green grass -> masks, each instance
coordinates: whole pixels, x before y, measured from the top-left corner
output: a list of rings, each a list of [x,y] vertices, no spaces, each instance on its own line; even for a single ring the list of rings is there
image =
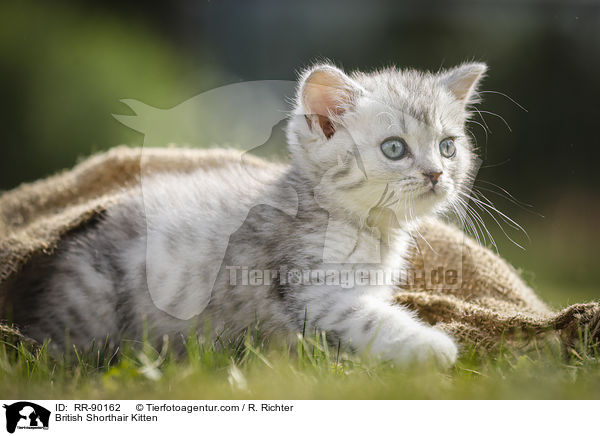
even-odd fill
[[[429,366],[400,369],[389,363],[351,354],[325,345],[322,334],[299,335],[295,343],[274,340],[268,344],[256,329],[233,341],[219,340],[215,343],[196,337],[187,340],[184,353],[175,354],[166,342],[158,351],[147,343],[127,344],[115,353],[108,353],[103,357],[96,351],[84,353],[76,351],[57,357],[49,352],[48,343],[35,352],[22,345],[0,344],[0,390],[3,398],[49,399],[53,398],[106,399],[164,398],[179,399],[504,399],[600,399],[600,360],[597,349],[583,345],[566,356],[558,343],[552,341],[536,342],[526,350],[505,346],[492,355],[485,355],[472,348],[463,349],[461,358],[454,367],[444,370]]]

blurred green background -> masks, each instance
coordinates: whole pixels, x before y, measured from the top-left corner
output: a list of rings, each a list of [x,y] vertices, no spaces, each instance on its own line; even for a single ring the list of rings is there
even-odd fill
[[[0,4],[0,65],[2,142],[0,160],[0,191],[71,166],[82,156],[120,144],[142,145],[143,136],[119,123],[110,115],[132,113],[119,100],[129,98],[160,108],[170,108],[198,94],[218,86],[246,80],[295,79],[297,69],[317,59],[328,58],[347,69],[368,69],[392,64],[434,70],[469,60],[487,61],[491,69],[482,89],[507,94],[526,110],[500,94],[486,93],[480,109],[502,115],[510,129],[497,116],[481,113],[491,133],[472,125],[483,163],[478,184],[498,208],[521,224],[530,237],[503,224],[508,236],[525,247],[525,251],[513,244],[489,215],[484,217],[496,240],[499,250],[551,304],[558,305],[600,297],[600,288],[597,284],[600,206],[596,168],[599,156],[600,36],[600,3],[593,1],[553,0],[411,1],[315,1],[291,2],[273,0],[192,2],[181,0],[166,2],[69,1],[39,2],[11,0]],[[518,205],[506,200],[500,186],[531,207]]]

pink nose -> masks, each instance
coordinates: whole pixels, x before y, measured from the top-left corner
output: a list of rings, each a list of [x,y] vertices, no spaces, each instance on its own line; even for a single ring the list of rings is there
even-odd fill
[[[440,172],[431,172],[423,173],[426,177],[430,179],[433,185],[436,185],[440,176],[441,176],[442,172],[443,171],[438,171]]]

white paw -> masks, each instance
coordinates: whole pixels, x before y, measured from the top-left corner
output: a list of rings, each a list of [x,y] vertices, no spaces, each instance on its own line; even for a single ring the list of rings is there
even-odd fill
[[[455,363],[458,353],[458,349],[453,339],[448,335],[440,330],[430,327],[424,326],[404,344],[406,348],[400,352],[396,359],[399,363],[408,364],[432,362],[445,368],[450,366]]]

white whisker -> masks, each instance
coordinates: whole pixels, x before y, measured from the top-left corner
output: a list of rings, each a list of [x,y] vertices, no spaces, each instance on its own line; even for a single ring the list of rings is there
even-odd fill
[[[485,91],[478,91],[479,94],[483,94],[487,93],[496,94],[503,96],[509,100],[521,109],[526,112],[528,112],[528,110],[521,105],[512,98],[505,94],[501,92],[489,90]]]
[[[478,112],[485,113],[495,116],[501,119],[506,126],[509,131],[512,132],[512,130],[510,126],[506,120],[501,116],[498,114],[488,111],[483,110],[479,111],[478,109]]]

